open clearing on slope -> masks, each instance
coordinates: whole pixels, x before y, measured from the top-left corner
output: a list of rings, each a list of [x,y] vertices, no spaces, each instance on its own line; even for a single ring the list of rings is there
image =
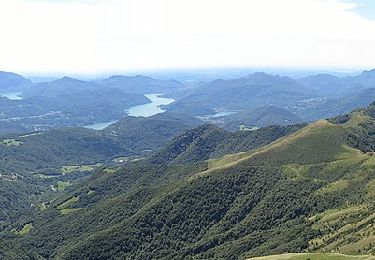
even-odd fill
[[[33,228],[33,225],[30,223],[26,224],[22,227],[22,229],[20,230],[13,230],[14,233],[20,236],[24,236],[30,233],[30,232]]]
[[[90,165],[69,165],[61,167],[60,171],[61,169],[62,175],[64,175],[69,173],[80,172],[89,172],[94,170],[96,168],[94,167],[99,167],[103,165],[99,163],[98,164]]]
[[[5,139],[1,142],[5,145],[8,146],[20,146],[23,142],[16,139]]]

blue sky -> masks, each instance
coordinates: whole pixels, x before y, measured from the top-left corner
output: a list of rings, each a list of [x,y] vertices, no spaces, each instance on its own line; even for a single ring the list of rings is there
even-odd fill
[[[354,10],[356,12],[366,19],[370,19],[375,20],[375,1],[373,0],[347,0],[346,2],[354,3],[358,5]]]
[[[33,73],[104,73],[156,69],[174,69],[214,67],[277,67],[360,68],[369,69],[375,67],[375,23],[374,10],[375,0],[60,0],[0,0],[0,70]]]

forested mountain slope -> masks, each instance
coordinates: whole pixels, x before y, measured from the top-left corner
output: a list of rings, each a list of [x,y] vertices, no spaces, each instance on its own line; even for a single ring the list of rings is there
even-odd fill
[[[0,139],[0,189],[1,193],[0,204],[0,232],[16,219],[34,208],[33,206],[43,200],[44,195],[52,192],[51,197],[57,192],[63,190],[75,180],[91,174],[96,168],[105,165],[120,165],[133,160],[141,159],[146,155],[166,144],[171,138],[187,129],[202,124],[197,119],[180,115],[162,114],[147,118],[138,118],[130,117],[120,121],[101,131],[97,131],[81,128],[54,130],[23,135],[13,135]]]
[[[348,115],[327,120],[318,121],[262,147],[249,147],[246,152],[228,154],[222,157],[203,161],[192,158],[202,150],[203,139],[207,138],[208,150],[220,150],[217,145],[208,145],[219,141],[225,132],[214,127],[204,126],[195,131],[189,131],[176,138],[162,150],[161,154],[168,155],[166,162],[135,162],[122,168],[99,171],[83,183],[72,187],[62,196],[51,201],[47,208],[24,218],[16,224],[19,229],[29,222],[33,227],[27,235],[8,237],[9,241],[15,241],[32,254],[38,254],[48,258],[67,259],[129,258],[136,259],[166,258],[170,259],[197,258],[218,258],[233,259],[289,252],[318,251],[331,251],[349,254],[374,253],[372,245],[374,230],[372,223],[374,219],[373,186],[375,182],[373,149],[375,142],[373,135],[375,128],[375,104],[366,109],[355,111]]]

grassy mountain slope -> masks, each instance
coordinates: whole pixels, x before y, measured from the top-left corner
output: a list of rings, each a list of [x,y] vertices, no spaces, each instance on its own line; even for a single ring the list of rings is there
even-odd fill
[[[364,110],[359,110],[343,117],[318,121],[264,146],[245,152],[228,154],[220,158],[201,161],[184,159],[175,164],[159,164],[144,162],[137,162],[123,168],[99,171],[83,183],[73,187],[61,197],[54,199],[46,210],[40,211],[18,223],[20,227],[32,222],[33,228],[29,234],[13,239],[29,250],[46,258],[67,259],[146,259],[157,258],[178,259],[195,258],[241,259],[263,255],[290,252],[312,252],[331,251],[349,254],[373,254],[373,228],[375,164],[372,150],[375,116],[375,104]],[[173,141],[180,145],[169,145],[168,159],[174,160],[184,154],[198,154],[206,137],[214,143],[224,134],[220,129],[201,127],[199,131],[185,133]]]
[[[248,151],[255,148],[263,146],[281,137],[294,132],[303,127],[303,125],[296,125],[288,127],[273,126],[253,131],[246,131],[228,132],[218,127],[211,125],[204,125],[197,128],[188,130],[175,138],[158,152],[151,156],[150,161],[154,163],[181,164],[205,160],[216,157],[222,156],[228,153],[238,153]]]
[[[77,243],[89,234],[93,234],[123,221],[124,214],[131,216],[138,212],[141,208],[159,198],[163,193],[166,187],[172,186],[193,173],[202,171],[207,167],[205,162],[193,162],[189,164],[184,161],[184,165],[146,164],[139,162],[133,166],[129,165],[125,168],[115,171],[109,171],[105,175],[101,172],[96,174],[91,178],[83,183],[71,188],[71,192],[59,199],[50,203],[47,210],[39,212],[32,222],[34,227],[32,231],[33,237],[30,248],[34,248],[33,241],[44,241],[42,254],[46,256],[55,254],[52,249],[67,244]],[[266,141],[268,137],[275,139],[279,136],[295,130],[278,127],[264,129],[264,134],[254,132],[253,136],[242,133],[237,136],[238,144],[233,146],[234,149],[243,149],[247,146],[255,147],[272,140]],[[77,202],[67,205],[65,210],[76,209],[81,209],[77,214],[71,213],[60,218],[62,209],[61,205],[70,198],[79,198]],[[19,228],[30,221],[26,219],[18,224]],[[129,207],[117,207],[124,203],[130,203]],[[97,216],[103,216],[103,222],[97,223],[98,220]],[[208,129],[219,130],[215,127],[204,126]],[[230,132],[234,145],[235,135]],[[89,225],[81,225],[85,222],[97,224]],[[72,236],[71,230],[76,230],[75,235]],[[24,239],[29,243],[27,235]],[[258,142],[256,137],[262,137]],[[50,239],[51,235],[56,238]],[[224,149],[232,149],[228,147]]]
[[[69,256],[78,256],[100,254],[108,255],[105,250],[107,243],[112,245],[111,254],[127,257],[147,257],[151,254],[160,257],[199,255],[205,258],[214,256],[228,258],[235,256],[244,256],[303,249],[320,250],[331,243],[325,236],[332,237],[332,227],[318,228],[311,222],[317,214],[323,214],[332,209],[339,211],[365,204],[365,219],[369,221],[373,206],[368,195],[367,185],[374,177],[372,165],[372,156],[364,154],[359,150],[348,147],[347,132],[356,131],[356,117],[354,113],[351,120],[342,125],[338,125],[325,121],[319,121],[273,143],[254,151],[237,161],[215,167],[199,173],[189,178],[187,182],[166,196],[151,209],[145,212],[138,217],[120,225],[118,230],[111,228],[84,241],[75,247]],[[346,237],[342,235],[343,241],[333,249],[348,253],[371,252],[372,248],[369,244],[370,239],[364,240],[363,235],[372,230],[368,227],[357,234],[352,232]],[[153,230],[151,238],[143,237],[136,227],[144,226],[145,230]],[[116,238],[119,234],[125,242],[137,238],[132,246],[119,242]],[[104,240],[98,248],[91,245]],[[164,243],[169,244],[171,249],[165,251]],[[352,241],[361,241],[354,245]],[[210,205],[207,209],[202,205]],[[317,238],[322,244],[316,243]],[[287,209],[281,206],[287,204]]]

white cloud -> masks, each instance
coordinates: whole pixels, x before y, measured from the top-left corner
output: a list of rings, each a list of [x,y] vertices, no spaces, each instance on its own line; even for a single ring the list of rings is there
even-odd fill
[[[336,0],[146,0],[49,1],[34,0],[0,0],[0,69],[16,71],[87,73],[157,68],[174,68],[216,66],[310,66],[328,67],[332,66],[346,68],[374,66],[375,54],[375,22],[365,19],[351,11],[357,5]]]

